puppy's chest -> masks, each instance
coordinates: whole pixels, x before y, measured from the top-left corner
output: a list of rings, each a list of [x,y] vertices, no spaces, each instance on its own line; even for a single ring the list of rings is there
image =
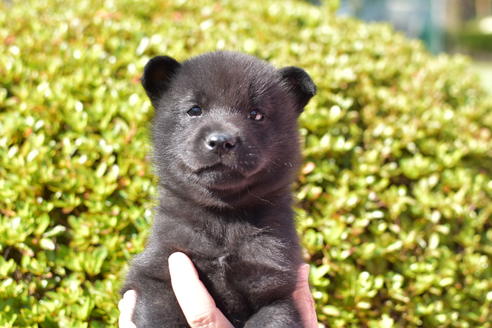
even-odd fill
[[[218,283],[222,281],[235,284],[239,284],[241,280],[248,279],[248,276],[254,275],[257,271],[259,267],[276,267],[278,263],[283,261],[286,254],[282,240],[264,230],[255,228],[245,228],[228,227],[219,233],[213,234],[201,234],[199,244],[195,243],[188,251],[193,261],[204,278],[209,279]]]
[[[224,230],[222,233],[212,236],[205,234],[201,234],[201,240],[197,245],[196,243],[188,250],[195,263],[204,271],[208,273],[225,274],[227,271],[243,262],[251,262],[250,255],[246,250],[254,248],[256,243],[260,240],[266,238],[258,233],[251,231],[244,231],[240,233],[236,231],[230,231]]]
[[[231,269],[239,265],[240,260],[233,250],[228,251],[224,250],[217,250],[216,254],[205,254],[197,252],[192,252],[190,255],[195,265],[200,273],[201,274],[215,281],[223,280],[227,280],[226,276],[230,273]]]
[[[274,268],[278,266],[274,261],[282,261],[281,257],[272,259],[267,256],[268,253],[276,253],[280,256],[286,255],[274,250],[276,243],[266,242],[274,237],[263,234],[245,233],[240,235],[232,234],[223,236],[222,241],[216,240],[209,241],[207,249],[192,249],[190,255],[198,271],[201,279],[216,302],[218,307],[231,318],[243,315],[250,315],[258,301],[258,297],[269,290],[270,286],[275,288],[273,284],[264,284],[261,291],[255,285],[275,277],[275,270],[268,270],[269,267]],[[265,272],[266,268],[270,275],[261,275],[260,272]]]

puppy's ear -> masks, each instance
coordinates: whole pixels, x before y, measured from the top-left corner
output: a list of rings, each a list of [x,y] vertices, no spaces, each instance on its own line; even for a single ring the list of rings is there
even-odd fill
[[[167,56],[156,56],[147,63],[144,69],[144,73],[142,77],[141,82],[147,94],[155,107],[155,103],[163,92],[167,90],[173,77],[181,66],[179,62],[172,58]]]
[[[279,70],[282,80],[285,84],[288,90],[294,98],[299,112],[302,112],[304,107],[309,101],[316,93],[316,86],[309,75],[302,69],[298,67],[292,66],[291,66],[280,69]]]

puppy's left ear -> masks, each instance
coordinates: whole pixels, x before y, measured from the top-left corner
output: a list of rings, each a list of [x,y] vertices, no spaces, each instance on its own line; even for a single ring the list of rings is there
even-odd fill
[[[279,69],[279,71],[282,80],[285,84],[291,94],[294,98],[296,103],[297,109],[300,113],[309,101],[316,93],[316,86],[309,75],[302,69],[298,67],[292,66]]]

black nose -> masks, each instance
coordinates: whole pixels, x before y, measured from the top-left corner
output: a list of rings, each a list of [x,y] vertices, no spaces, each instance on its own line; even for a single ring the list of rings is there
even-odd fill
[[[205,141],[205,145],[208,150],[216,152],[223,152],[230,151],[235,148],[238,142],[238,138],[225,133],[212,133],[206,137]]]

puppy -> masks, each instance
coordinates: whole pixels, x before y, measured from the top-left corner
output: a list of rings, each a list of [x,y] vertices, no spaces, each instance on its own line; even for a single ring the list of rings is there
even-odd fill
[[[159,178],[159,204],[155,209],[155,217],[150,238],[144,251],[134,258],[122,292],[133,288],[138,295],[133,319],[138,328],[189,327],[171,289],[167,258],[175,251],[183,252],[191,258],[203,282],[219,308],[235,327],[303,327],[291,295],[296,285],[296,272],[301,262],[300,249],[293,220],[291,185],[295,177],[301,160],[297,121],[298,116],[316,91],[315,83],[303,69],[294,66],[278,69],[252,56],[234,52],[212,52],[195,57],[181,63],[170,57],[160,56],[151,59],[145,67],[142,84],[155,109],[155,114],[152,126],[153,158],[156,172]]]

